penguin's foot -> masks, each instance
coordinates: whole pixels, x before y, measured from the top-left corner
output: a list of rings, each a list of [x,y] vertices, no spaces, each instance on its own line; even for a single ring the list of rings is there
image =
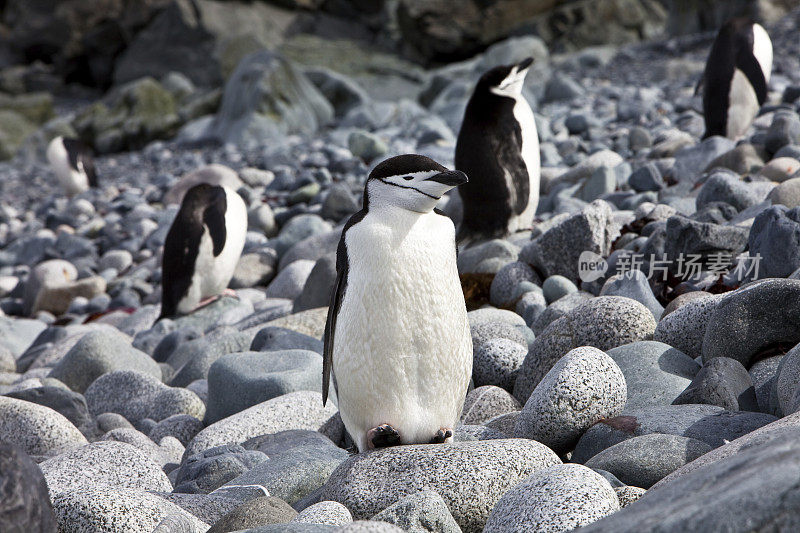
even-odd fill
[[[238,298],[237,294],[234,289],[226,288],[226,290],[225,288],[220,296],[227,296],[231,297]]]
[[[436,435],[431,439],[430,444],[439,444],[444,443],[448,441],[448,439],[452,439],[453,433],[451,429],[447,428],[442,428],[438,430]]]
[[[371,448],[381,448],[399,445],[400,443],[400,435],[393,427],[388,424],[383,424],[375,428],[370,429],[367,433],[367,440]]]

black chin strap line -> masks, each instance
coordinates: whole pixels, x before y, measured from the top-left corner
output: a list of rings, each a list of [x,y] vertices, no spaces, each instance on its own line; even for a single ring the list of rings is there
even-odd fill
[[[382,178],[379,178],[378,181],[382,182],[382,183],[401,188],[406,189],[410,189],[430,198],[439,201],[441,198],[426,193],[416,188],[410,186],[406,186],[386,181]]]

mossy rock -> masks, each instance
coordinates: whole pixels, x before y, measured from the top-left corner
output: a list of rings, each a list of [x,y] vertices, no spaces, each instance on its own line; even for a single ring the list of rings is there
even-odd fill
[[[45,123],[54,116],[53,103],[53,99],[51,95],[47,93],[39,92],[13,96],[5,94],[0,94],[0,109],[6,110],[10,110],[25,117],[30,122],[40,125]]]
[[[0,109],[0,159],[4,160],[12,158],[27,137],[33,134],[36,130],[36,125],[21,114],[7,109]]]

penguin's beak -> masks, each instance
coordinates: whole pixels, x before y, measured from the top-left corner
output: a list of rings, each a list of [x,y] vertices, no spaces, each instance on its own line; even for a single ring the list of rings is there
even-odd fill
[[[523,60],[517,64],[517,68],[518,72],[524,71],[530,67],[534,61],[532,57],[528,57]]]
[[[468,178],[466,174],[457,170],[453,170],[442,172],[424,180],[426,181],[432,181],[444,184],[445,185],[453,187],[464,184],[468,182]]]

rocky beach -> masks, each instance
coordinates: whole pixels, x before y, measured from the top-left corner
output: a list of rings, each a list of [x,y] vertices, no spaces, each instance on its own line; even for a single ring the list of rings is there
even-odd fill
[[[800,529],[800,78],[800,10],[794,2],[757,2],[775,52],[767,99],[743,140],[704,136],[702,97],[694,93],[717,28],[742,2],[705,2],[694,12],[679,1],[547,2],[512,2],[503,16],[473,1],[442,24],[447,2],[280,1],[26,2],[2,2],[4,33],[0,32],[0,326],[0,531],[83,533],[363,532],[672,531],[795,531]],[[453,444],[407,445],[355,454],[333,397],[322,405],[323,338],[342,226],[360,207],[367,173],[393,154],[419,153],[453,169],[456,138],[471,91],[483,71],[534,57],[523,91],[535,114],[542,163],[539,207],[532,229],[458,250],[458,264],[473,343],[473,377]],[[161,258],[166,237],[187,188],[208,181],[235,189],[247,205],[247,241],[226,295],[186,316],[160,319]],[[58,135],[78,137],[93,147],[99,186],[68,198],[44,157],[48,142]],[[461,216],[460,196],[452,192],[438,206],[457,224]],[[526,18],[519,28],[509,20],[516,8]]]

